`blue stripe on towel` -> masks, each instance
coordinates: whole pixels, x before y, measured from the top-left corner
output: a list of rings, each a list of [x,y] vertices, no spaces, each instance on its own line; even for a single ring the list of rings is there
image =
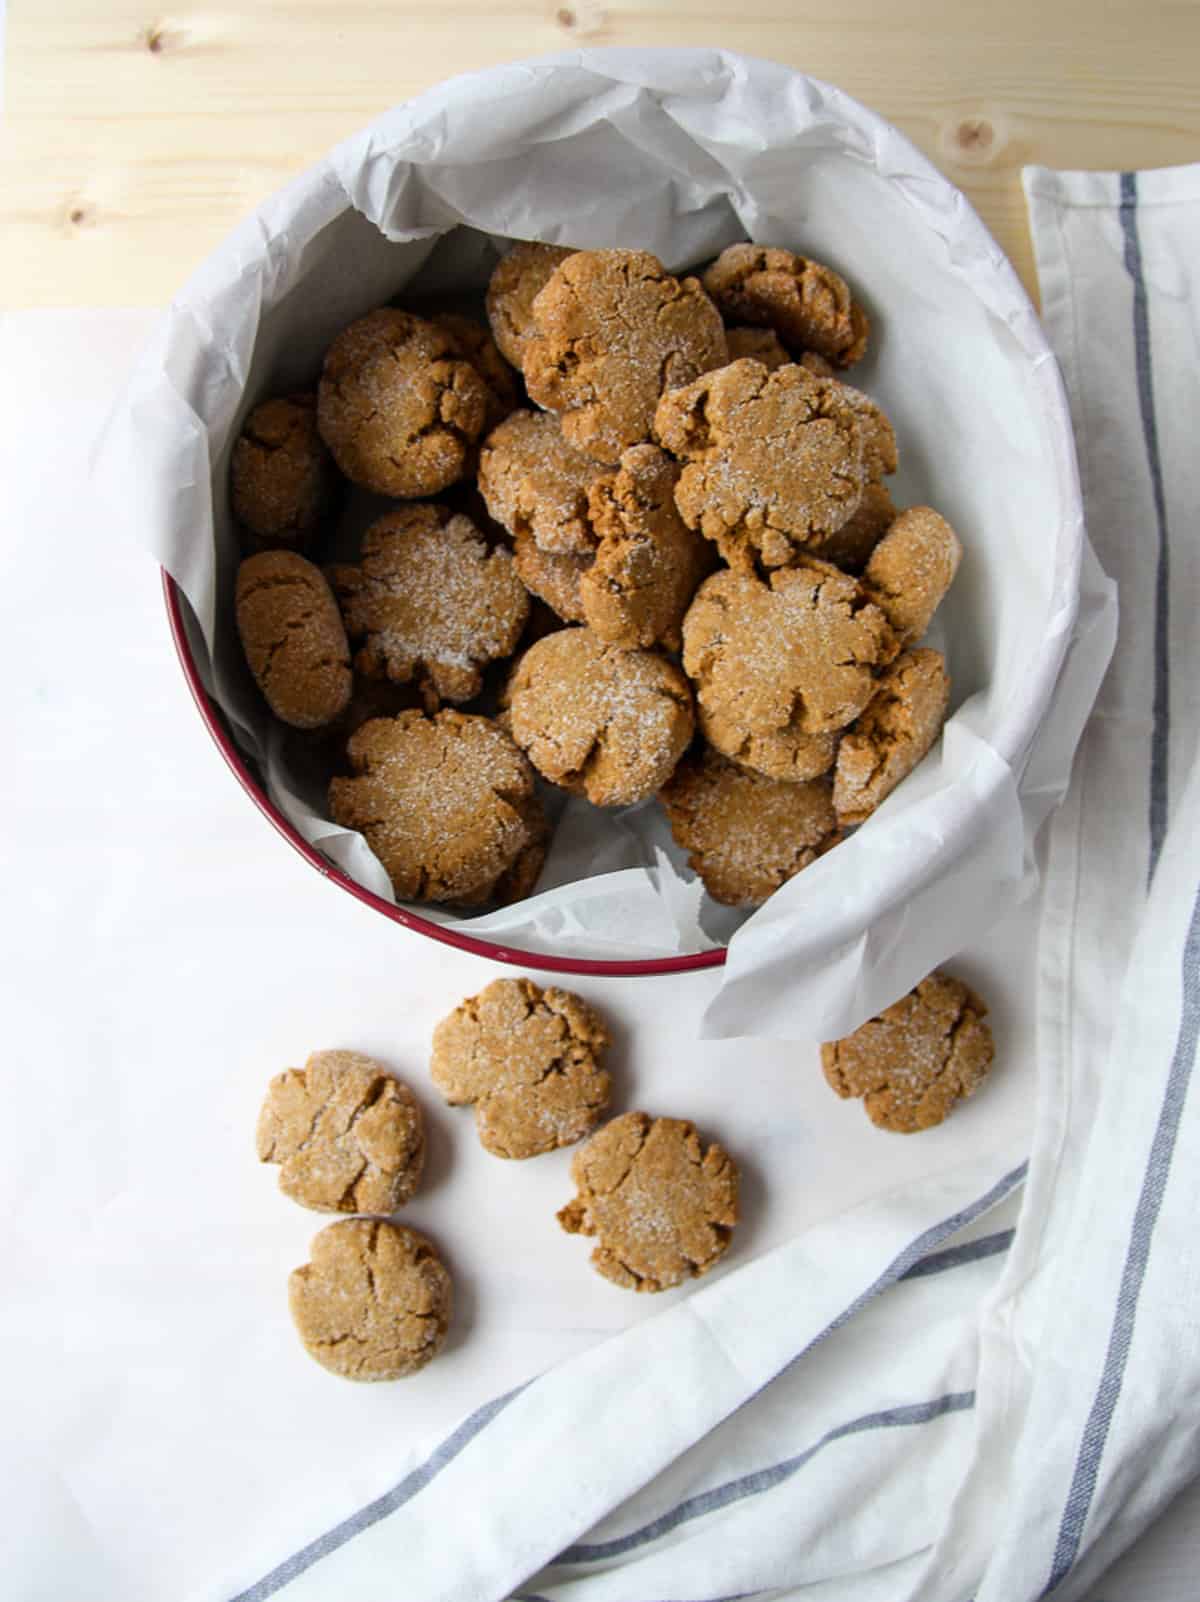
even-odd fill
[[[950,1270],[963,1264],[1007,1252],[1014,1238],[1016,1231],[1012,1228],[980,1237],[972,1241],[929,1254],[904,1272],[900,1279],[907,1281]]]
[[[1153,878],[1166,832],[1168,807],[1169,714],[1170,710],[1169,659],[1169,548],[1167,515],[1155,409],[1149,314],[1137,221],[1137,174],[1130,172],[1121,174],[1119,215],[1124,239],[1124,264],[1133,284],[1133,325],[1139,410],[1156,514],[1158,550],[1155,593],[1155,622],[1149,822],[1150,838],[1148,880]]]
[[[374,1524],[393,1513],[426,1487],[526,1386],[522,1386],[481,1406],[441,1443],[431,1456],[390,1490],[295,1553],[250,1587],[236,1595],[230,1602],[264,1602],[316,1563]]]
[[[1091,1506],[1109,1429],[1118,1401],[1133,1335],[1134,1324],[1154,1231],[1169,1176],[1174,1148],[1200,1039],[1200,892],[1198,888],[1182,958],[1183,997],[1178,1033],[1167,1084],[1134,1217],[1110,1337],[1099,1385],[1086,1423],[1060,1527],[1050,1575],[1042,1597],[1052,1592],[1069,1572],[1077,1556],[1085,1523]]]

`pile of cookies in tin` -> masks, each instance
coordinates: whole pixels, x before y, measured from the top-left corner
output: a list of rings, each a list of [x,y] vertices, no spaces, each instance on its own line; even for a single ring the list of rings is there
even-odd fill
[[[331,819],[364,835],[401,899],[470,908],[508,903],[534,892],[550,836],[538,779],[608,809],[659,801],[678,844],[716,901],[754,906],[863,822],[931,749],[946,715],[950,685],[941,653],[918,645],[962,555],[954,530],[932,507],[895,508],[885,482],[899,465],[895,431],[878,404],[841,377],[867,350],[868,318],[837,271],[786,250],[741,243],[724,251],[700,277],[673,277],[652,254],[620,249],[579,251],[533,243],[516,245],[497,265],[486,293],[487,324],[456,309],[382,307],[348,326],[328,348],[316,393],[269,400],[250,413],[232,454],[231,507],[253,550],[237,572],[236,621],[249,666],[274,716],[320,739]],[[346,482],[390,501],[364,532],[356,560],[319,566]]]
[[[590,1259],[596,1271],[621,1288],[654,1294],[706,1274],[724,1258],[738,1220],[738,1165],[717,1141],[705,1143],[692,1121],[634,1110],[603,1122],[613,1088],[604,1060],[612,1039],[600,1013],[581,996],[523,978],[503,978],[463,1001],[433,1032],[429,1069],[433,1085],[450,1106],[472,1106],[480,1145],[493,1157],[523,1161],[575,1145],[570,1171],[576,1192],[556,1213],[562,1229],[597,1240]],[[453,1313],[452,1277],[431,1239],[393,1218],[417,1194],[425,1167],[425,1121],[417,1095],[384,1065],[358,1052],[331,1050],[311,1053],[303,1068],[289,1068],[271,1080],[257,1123],[259,1161],[278,1165],[281,1192],[304,1207],[346,1215],[313,1238],[310,1261],[293,1271],[288,1287],[292,1316],[305,1348],[324,1368],[353,1380],[392,1380],[416,1373],[442,1350]],[[839,1096],[861,1098],[874,1125],[904,1134],[932,1128],[985,1080],[994,1055],[985,1006],[966,984],[937,972],[852,1035],[821,1047],[826,1079]]]

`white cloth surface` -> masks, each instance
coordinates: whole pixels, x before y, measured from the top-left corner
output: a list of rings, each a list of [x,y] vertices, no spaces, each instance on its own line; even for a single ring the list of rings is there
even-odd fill
[[[58,1598],[422,1602],[542,1597],[557,1602],[707,1602],[744,1595],[840,1602],[1063,1596],[1097,1602],[1174,1602],[1194,1589],[1196,1491],[1184,1490],[1158,1539],[1115,1561],[1197,1470],[1199,1115],[1190,1075],[1200,1003],[1194,918],[1200,863],[1200,778],[1194,777],[1197,630],[1190,606],[1161,607],[1164,527],[1170,596],[1196,594],[1196,302],[1200,175],[1142,174],[1122,209],[1118,177],[1033,174],[1030,184],[1047,320],[1072,392],[1094,543],[1122,590],[1121,640],[1064,809],[1053,821],[1040,900],[955,966],[993,1002],[1002,1062],[986,1089],[940,1130],[907,1142],[880,1135],[819,1083],[813,1046],[679,1041],[678,1014],[701,1005],[712,976],[579,986],[616,1021],[621,1103],[689,1113],[747,1160],[748,1217],[728,1266],[693,1291],[637,1301],[595,1279],[551,1217],[567,1190],[565,1155],[516,1168],[484,1157],[465,1122],[422,1095],[433,1124],[431,1187],[411,1211],[447,1251],[466,1304],[446,1356],[404,1386],[351,1389],[306,1362],[287,1327],[282,1283],[315,1227],[251,1160],[252,1119],[267,1075],[316,1045],[373,1049],[423,1088],[423,1053],[435,1018],[495,970],[389,926],[303,869],[234,788],[186,700],[144,560],[93,538],[82,474],[88,432],[145,327],[142,317],[12,317],[0,325],[9,528],[2,610],[11,775],[2,797],[9,1039],[0,1163],[6,1307],[0,1345],[7,1587],[15,1602]],[[1038,1066],[1030,1180],[1015,1218],[1032,1101],[1035,1021]],[[1139,325],[1153,357],[1139,397]]]

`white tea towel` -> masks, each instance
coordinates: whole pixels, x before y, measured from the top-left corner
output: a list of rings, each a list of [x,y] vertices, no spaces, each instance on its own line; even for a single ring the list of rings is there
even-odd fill
[[[1200,630],[1195,614],[1200,476],[1191,437],[1200,402],[1196,307],[1200,268],[1200,169],[1140,175],[1027,175],[1047,322],[1071,391],[1092,540],[1123,602],[1118,648],[1078,760],[1070,799],[1051,827],[1040,939],[1038,1106],[1026,1190],[1014,1239],[1002,1207],[1026,1171],[946,1173],[815,1228],[649,1321],[478,1411],[423,1462],[401,1464],[394,1484],[258,1574],[231,1574],[201,1594],[214,1602],[418,1599],[422,1602],[636,1602],[801,1597],[819,1602],[1022,1602],[1043,1596],[1081,1597],[1200,1467],[1200,1249],[1200,1092],[1192,1081],[1200,1019],[1200,770],[1195,761]],[[1107,591],[1092,571],[1087,601],[1102,608]]]

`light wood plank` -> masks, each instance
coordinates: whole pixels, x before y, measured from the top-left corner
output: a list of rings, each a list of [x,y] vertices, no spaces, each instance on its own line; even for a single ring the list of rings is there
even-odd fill
[[[382,110],[453,73],[574,45],[718,45],[786,62],[839,85],[892,120],[966,192],[1030,286],[1034,276],[1018,169],[1030,161],[1063,167],[1145,167],[1200,160],[1200,0],[1044,0],[988,0],[844,0],[836,7],[810,0],[659,0],[653,5],[450,0],[436,6],[378,0],[249,0],[235,7],[198,5],[162,13],[122,0],[11,0],[6,69],[6,122],[0,145],[0,304],[160,304],[256,202]]]

